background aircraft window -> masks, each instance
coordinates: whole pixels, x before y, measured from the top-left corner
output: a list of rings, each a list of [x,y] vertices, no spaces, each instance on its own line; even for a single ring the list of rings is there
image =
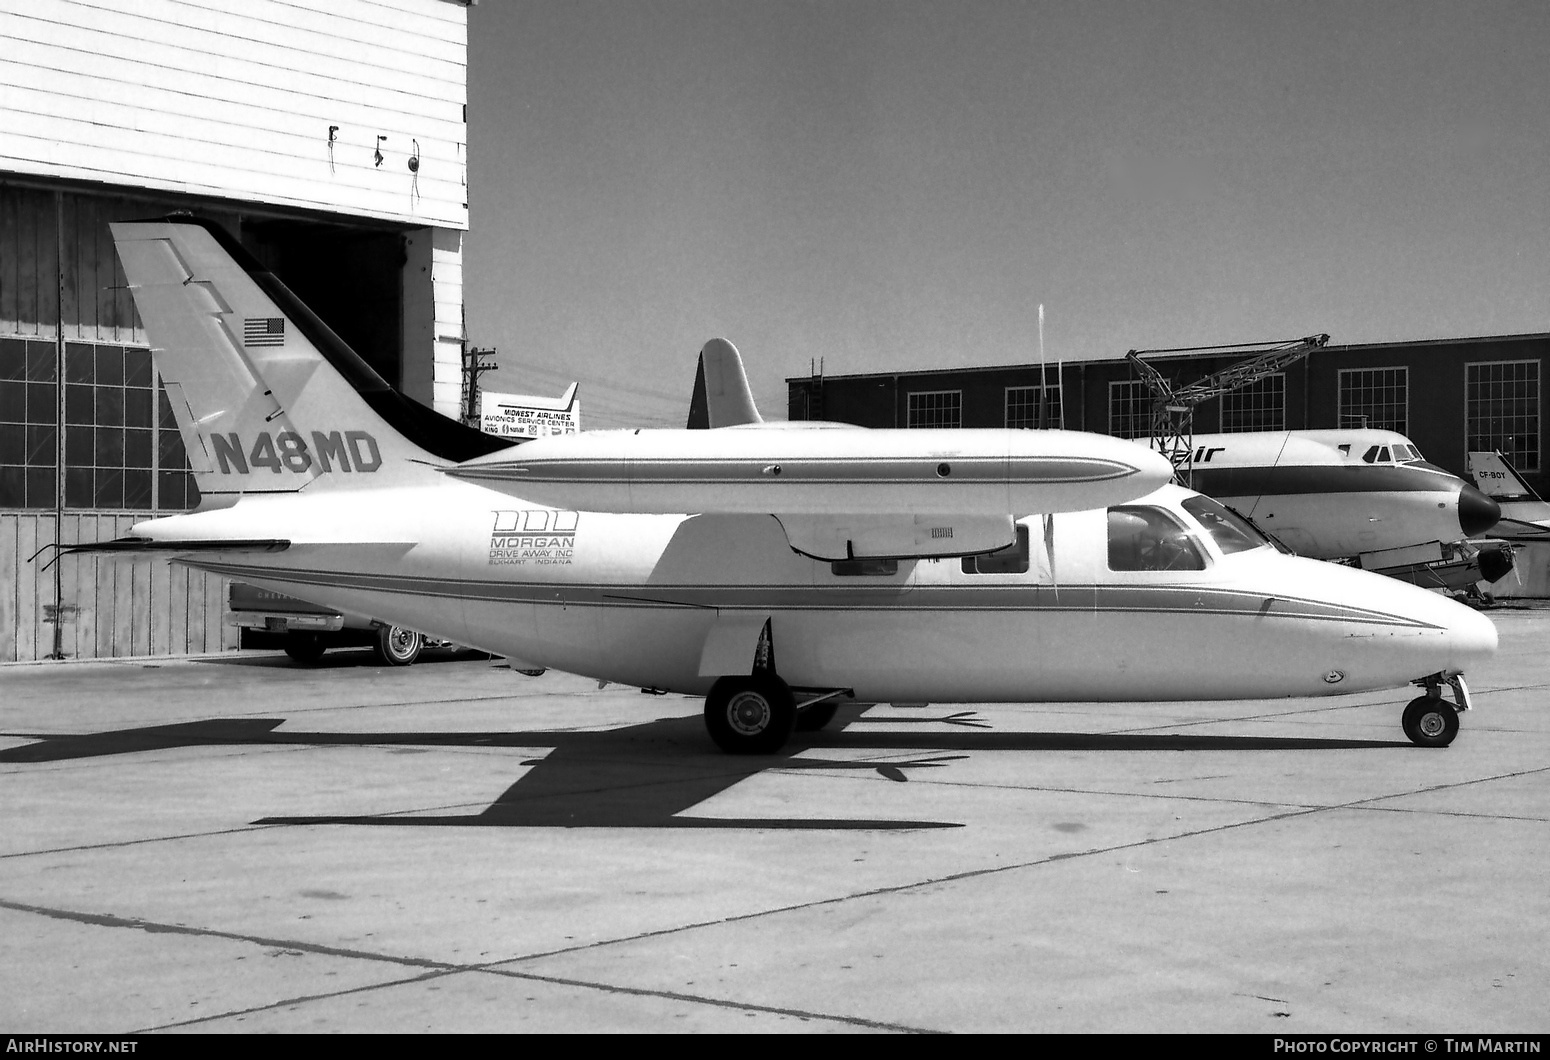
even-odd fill
[[[1127,506],[1108,509],[1108,566],[1113,571],[1186,570],[1204,570],[1204,557],[1185,528],[1162,509],[1143,506]]]
[[[876,559],[865,558],[831,562],[831,573],[840,576],[885,576],[897,574],[898,564],[897,559]]]
[[[1017,528],[1017,542],[1015,546],[1011,546],[986,555],[962,557],[962,569],[964,573],[994,574],[1023,573],[1028,572],[1030,551],[1028,527],[1020,524]]]
[[[1270,543],[1256,529],[1239,515],[1213,499],[1203,496],[1196,496],[1185,500],[1182,507],[1200,522],[1224,554],[1231,554],[1261,547]]]

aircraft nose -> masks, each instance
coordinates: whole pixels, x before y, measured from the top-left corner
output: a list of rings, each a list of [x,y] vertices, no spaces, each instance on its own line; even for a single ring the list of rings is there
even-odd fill
[[[1454,603],[1456,610],[1450,611],[1445,634],[1448,650],[1447,669],[1467,673],[1477,664],[1489,659],[1498,648],[1498,634],[1494,623],[1484,615],[1464,605]]]
[[[1500,505],[1471,484],[1464,484],[1460,492],[1458,502],[1458,519],[1464,536],[1471,537],[1485,533],[1495,526],[1501,517]]]

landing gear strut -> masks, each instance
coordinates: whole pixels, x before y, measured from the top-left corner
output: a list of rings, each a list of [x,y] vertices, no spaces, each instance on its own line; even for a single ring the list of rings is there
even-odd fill
[[[1452,743],[1460,728],[1459,714],[1469,708],[1469,693],[1461,674],[1436,674],[1415,683],[1425,686],[1427,694],[1410,702],[1402,715],[1402,729],[1413,744],[1428,747],[1446,747]],[[1442,698],[1441,687],[1444,680],[1452,688],[1455,703],[1450,703]]]

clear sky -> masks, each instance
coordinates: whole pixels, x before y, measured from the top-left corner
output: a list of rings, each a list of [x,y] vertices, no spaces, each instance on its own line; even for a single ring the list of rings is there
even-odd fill
[[[1309,0],[992,2],[988,0],[486,0],[469,10],[470,228],[464,250],[469,341],[499,348],[502,370],[484,377],[486,389],[553,394],[579,379],[584,426],[682,426],[699,346],[718,335],[739,346],[766,418],[785,418],[785,381],[821,358],[829,374],[1037,361],[1038,304],[1044,304],[1047,358],[1121,356],[1127,349],[1280,339],[1327,331],[1335,344],[1550,331],[1550,4],[1542,0]]]

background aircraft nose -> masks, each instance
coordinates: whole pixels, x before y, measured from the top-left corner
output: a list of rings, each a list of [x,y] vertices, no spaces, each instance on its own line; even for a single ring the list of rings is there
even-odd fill
[[[1458,518],[1463,533],[1467,538],[1488,532],[1501,519],[1501,510],[1499,504],[1472,485],[1464,484],[1461,490],[1458,501]]]

